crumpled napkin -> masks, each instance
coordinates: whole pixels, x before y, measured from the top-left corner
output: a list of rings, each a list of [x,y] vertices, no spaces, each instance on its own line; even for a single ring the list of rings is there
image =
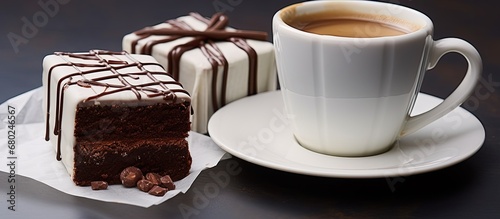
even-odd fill
[[[42,109],[43,93],[42,88],[37,88],[8,100],[0,105],[0,170],[11,175],[20,175],[31,178],[65,193],[76,196],[108,202],[113,202],[146,207],[160,204],[180,193],[185,193],[190,187],[202,170],[215,166],[223,157],[226,152],[221,149],[207,136],[191,131],[188,139],[190,146],[190,150],[193,161],[189,175],[183,179],[175,182],[176,189],[168,191],[166,195],[162,197],[153,196],[134,188],[126,188],[121,185],[110,185],[107,190],[94,191],[89,187],[81,187],[74,184],[62,163],[55,159],[55,151],[50,143],[44,140],[44,134],[45,126]],[[8,144],[9,136],[9,120],[10,115],[15,115],[15,135],[11,132],[10,138],[14,138],[15,142],[12,155]],[[6,165],[12,162],[16,165]]]

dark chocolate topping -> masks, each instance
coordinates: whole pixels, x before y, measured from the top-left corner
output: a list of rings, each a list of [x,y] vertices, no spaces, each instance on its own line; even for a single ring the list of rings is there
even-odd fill
[[[226,30],[229,21],[228,17],[220,13],[214,14],[210,20],[196,13],[190,13],[190,16],[198,20],[207,24],[206,30],[202,31],[195,30],[185,22],[178,20],[168,20],[165,22],[172,26],[168,28],[159,28],[147,27],[133,33],[140,37],[131,43],[131,49],[132,53],[151,54],[153,46],[159,44],[173,41],[183,37],[194,37],[189,42],[176,46],[168,53],[168,70],[177,81],[179,78],[179,73],[180,59],[184,52],[197,48],[199,48],[210,63],[212,67],[212,100],[213,110],[215,111],[226,104],[226,93],[228,70],[228,63],[222,52],[214,42],[217,41],[228,41],[233,43],[239,48],[247,53],[249,60],[249,70],[247,94],[252,95],[257,93],[257,54],[253,48],[244,39],[266,40],[267,36],[265,32],[241,30],[230,31]],[[140,51],[136,51],[136,46],[139,40],[144,39],[152,35],[159,36],[165,36],[165,38],[158,40],[152,40],[147,42]],[[222,84],[219,104],[217,100],[217,76],[219,66],[223,66]]]
[[[142,63],[133,58],[128,52],[114,52],[99,50],[92,50],[87,53],[72,53],[56,52],[55,54],[63,59],[65,63],[55,65],[50,68],[47,75],[48,79],[47,90],[46,134],[45,138],[48,142],[50,136],[49,132],[50,106],[51,102],[50,91],[51,85],[50,83],[53,70],[58,67],[67,66],[73,67],[75,71],[64,76],[57,82],[55,116],[54,134],[59,136],[57,140],[57,152],[56,156],[57,160],[61,160],[60,146],[61,140],[62,120],[65,90],[71,86],[79,86],[83,88],[90,89],[97,87],[105,87],[104,91],[88,97],[82,102],[84,102],[115,93],[122,92],[133,92],[139,101],[144,97],[151,98],[163,96],[163,100],[167,102],[185,101],[187,100],[178,100],[177,93],[189,94],[185,89],[172,89],[167,85],[182,85],[175,81],[167,81],[159,80],[154,76],[163,75],[171,77],[171,75],[163,71],[149,71],[143,66],[154,65],[161,67],[158,63]],[[139,79],[141,77],[147,77],[150,82],[139,84],[130,83],[130,81]],[[88,63],[72,62],[69,58],[84,60],[93,60],[97,63]],[[136,68],[137,70],[130,73],[124,73],[119,71],[126,68]],[[119,83],[108,83],[103,80],[118,79]],[[103,55],[112,56],[117,59],[105,59]],[[124,60],[118,58],[119,55],[126,57]],[[90,70],[81,70],[85,67],[90,67]],[[108,72],[108,74],[102,74],[102,72]],[[82,78],[78,80],[74,80],[74,78]]]

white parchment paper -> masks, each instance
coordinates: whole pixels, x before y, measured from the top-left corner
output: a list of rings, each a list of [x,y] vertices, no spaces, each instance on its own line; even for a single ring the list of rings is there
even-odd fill
[[[160,197],[153,196],[134,188],[126,188],[121,185],[110,185],[107,190],[94,191],[89,187],[81,187],[74,184],[62,163],[55,159],[55,151],[51,144],[44,140],[45,127],[42,109],[43,91],[40,87],[15,97],[0,105],[0,171],[31,178],[65,193],[76,196],[108,202],[114,202],[146,207],[159,204],[175,196],[181,192],[185,194],[202,170],[215,166],[221,160],[225,153],[207,136],[194,132],[190,132],[189,140],[191,156],[193,160],[190,174],[185,178],[175,183],[176,189],[167,192],[166,196]],[[8,134],[9,126],[9,110],[14,109],[15,123],[15,147],[11,150],[8,143],[9,138]],[[16,165],[6,165],[12,162]],[[10,139],[14,137],[11,132]]]

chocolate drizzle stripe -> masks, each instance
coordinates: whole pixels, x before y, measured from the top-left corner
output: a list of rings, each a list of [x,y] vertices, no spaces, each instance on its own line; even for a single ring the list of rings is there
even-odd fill
[[[233,37],[250,39],[259,40],[266,40],[266,37],[256,31],[248,31],[244,32],[234,31],[235,32],[216,30],[206,31],[202,31],[190,30],[190,31],[175,29],[162,28],[160,29],[154,29],[140,30],[134,33],[140,36],[145,35],[143,36],[160,35],[176,35],[182,37],[201,37],[208,38],[214,40],[220,40],[218,41],[227,40]]]
[[[145,95],[149,97],[164,96],[167,92],[168,94],[166,95],[173,95],[173,91],[188,93],[183,91],[184,90],[176,89],[170,89],[167,91],[163,91],[149,87],[147,86],[161,85],[170,84],[174,84],[178,85],[179,84],[172,81],[157,81],[159,82],[154,82],[143,84],[141,85],[143,86],[134,86],[134,90],[135,89],[139,90],[136,92],[143,91],[148,91],[153,93],[151,94],[147,94]],[[130,87],[126,86],[127,87],[119,86],[109,86],[109,84],[105,84],[104,86],[109,87],[113,87],[118,88],[111,91],[107,91],[100,93],[100,94],[88,97],[85,101],[86,101],[107,95],[124,91],[129,90],[130,90]],[[98,85],[93,83],[92,85]],[[103,86],[102,84],[99,85]]]
[[[126,52],[114,52],[98,50],[91,50],[90,52],[82,54],[56,52],[55,54],[63,59],[65,63],[57,64],[48,69],[46,127],[46,134],[45,139],[50,140],[49,128],[50,114],[50,106],[51,102],[50,93],[51,86],[50,82],[54,69],[63,66],[73,67],[76,71],[65,75],[58,80],[56,90],[55,116],[54,135],[58,135],[57,144],[56,160],[61,160],[61,131],[64,130],[62,126],[65,92],[68,88],[75,85],[86,89],[92,89],[96,95],[87,97],[83,102],[98,98],[115,93],[124,92],[133,92],[139,101],[143,95],[149,98],[163,96],[164,101],[177,101],[177,93],[189,94],[186,90],[182,89],[182,85],[178,82],[173,80],[159,80],[155,76],[161,75],[171,77],[169,73],[158,71],[148,71],[145,66],[153,65],[163,68],[159,63],[142,63]],[[127,80],[139,80],[141,75],[146,77],[151,81],[138,84],[131,83]],[[68,57],[76,59],[95,61],[97,63],[86,63],[72,62]],[[119,71],[126,68],[136,68],[139,70],[125,73]],[[118,83],[103,82],[103,80],[117,79]],[[104,91],[100,92],[96,92],[95,87],[103,87]],[[119,54],[125,57],[129,60],[122,60],[117,57]],[[171,89],[168,85],[175,85],[181,88]],[[103,55],[110,56],[114,59],[105,59]],[[96,69],[81,70],[86,67],[91,67]],[[104,72],[108,72],[109,75],[99,76]]]
[[[252,95],[257,93],[257,53],[244,39],[266,40],[267,34],[264,32],[241,30],[230,31],[226,30],[229,21],[228,17],[220,13],[214,15],[208,19],[196,13],[190,13],[189,15],[197,20],[208,25],[204,31],[195,30],[188,24],[180,20],[168,20],[164,22],[171,25],[169,28],[160,28],[146,27],[133,33],[139,37],[131,42],[131,51],[135,54],[138,42],[151,36],[166,36],[157,40],[150,40],[145,43],[141,49],[140,54],[152,54],[152,49],[155,45],[170,42],[185,37],[194,37],[186,43],[174,46],[169,52],[167,56],[168,65],[166,70],[177,80],[179,80],[180,66],[180,60],[182,55],[186,52],[196,48],[200,49],[211,65],[212,71],[212,99],[213,111],[216,111],[226,103],[228,68],[228,63],[223,54],[214,42],[217,41],[226,41],[231,42],[246,53],[249,59],[248,82],[247,94]],[[218,65],[223,67],[220,101],[217,101],[217,89]]]
[[[200,48],[202,52],[207,58],[211,65],[212,69],[212,81],[217,81],[218,71],[218,65],[219,65],[217,60],[212,53],[208,50],[207,46],[203,45]],[[212,97],[213,107],[217,109],[218,108],[217,103],[217,88],[216,83],[212,83],[211,91],[212,93]]]
[[[257,75],[258,57],[256,52],[244,39],[235,37],[232,37],[228,39],[235,44],[238,47],[246,52],[248,56],[249,60],[248,85],[247,94],[249,95],[253,95],[257,93]],[[199,14],[195,13],[191,13],[190,15],[199,20],[203,22],[208,24],[210,21],[205,18]]]
[[[50,140],[50,136],[49,131],[50,127],[49,127],[50,111],[50,94],[51,80],[53,69],[57,67],[63,66],[67,66],[69,64],[65,63],[61,63],[53,66],[48,70],[47,85],[46,110],[46,132],[45,139],[46,141]]]
[[[249,63],[248,86],[247,91],[248,95],[252,95],[257,94],[257,80],[258,82],[257,74],[258,60],[258,56],[256,52],[245,40],[237,38],[231,38],[230,40],[237,46],[242,49],[245,50],[249,58]]]
[[[62,105],[56,105],[57,112],[58,111],[61,114],[56,116],[56,121],[55,123],[59,128],[56,135],[58,136],[57,141],[56,160],[60,161],[61,159],[61,142],[62,136],[61,138],[60,132],[62,129],[62,114],[64,101],[63,96],[64,98],[64,90],[61,95],[61,99],[60,104]],[[57,109],[57,108],[61,108],[59,109]]]
[[[141,100],[141,96],[139,92],[137,90],[136,86],[134,86],[131,84],[126,80],[125,81],[124,75],[123,75],[111,66],[108,62],[108,61],[101,57],[102,56],[98,53],[100,52],[98,50],[95,54],[95,55],[99,60],[101,62],[105,63],[107,67],[109,67],[111,72],[116,75],[116,76],[121,83],[123,83],[123,85],[136,95],[137,99]],[[98,97],[100,97],[100,95],[95,95]],[[105,94],[103,94],[104,97]],[[102,92],[104,93],[106,92]]]
[[[218,66],[221,65],[223,66],[223,73],[221,89],[221,98],[220,96],[221,105],[220,107],[224,106],[226,101],[226,92],[227,83],[228,67],[228,63],[222,52],[216,45],[213,41],[208,41],[208,43],[201,46],[200,50],[201,49],[204,54],[209,60],[212,66],[212,70],[213,74],[212,81],[217,81],[218,73]],[[219,108],[216,97],[217,95],[217,83],[212,83],[212,99],[215,109]]]

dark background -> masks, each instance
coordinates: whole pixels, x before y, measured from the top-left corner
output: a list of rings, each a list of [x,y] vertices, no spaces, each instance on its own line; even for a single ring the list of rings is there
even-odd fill
[[[487,130],[485,143],[479,152],[464,162],[442,170],[398,179],[342,179],[313,177],[282,172],[261,167],[235,158],[221,162],[217,167],[203,172],[187,194],[182,194],[160,205],[146,209],[73,197],[62,193],[28,178],[19,178],[18,211],[12,212],[6,210],[6,174],[0,173],[0,206],[1,218],[172,218],[183,217],[180,209],[183,204],[192,205],[198,191],[203,190],[207,184],[214,183],[213,175],[234,166],[241,172],[231,177],[230,183],[221,189],[216,197],[210,200],[193,213],[193,218],[433,218],[500,218],[500,146],[498,138],[500,121],[499,115],[500,62],[497,54],[500,49],[500,4],[494,1],[455,0],[435,1],[395,0],[390,2],[414,8],[425,13],[435,22],[435,39],[454,36],[465,39],[475,46],[482,56],[484,65],[482,81],[471,98],[463,106],[479,118]],[[55,51],[86,51],[93,49],[121,50],[121,40],[124,35],[133,31],[193,12],[198,12],[207,17],[222,9],[231,18],[230,25],[237,28],[267,31],[271,39],[271,17],[278,9],[299,1],[229,0],[207,0],[203,1],[187,0],[100,1],[66,0],[46,19],[39,20],[36,32],[22,35],[26,20],[33,22],[33,18],[45,13],[38,2],[54,2],[57,0],[26,1],[5,0],[0,6],[0,102],[29,90],[41,86],[41,63],[44,56]],[[457,53],[445,56],[434,70],[427,74],[421,91],[443,98],[447,96],[459,83],[468,64]],[[9,39],[13,33],[26,40],[15,49]],[[390,180],[397,183],[390,187]]]

